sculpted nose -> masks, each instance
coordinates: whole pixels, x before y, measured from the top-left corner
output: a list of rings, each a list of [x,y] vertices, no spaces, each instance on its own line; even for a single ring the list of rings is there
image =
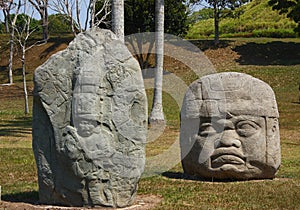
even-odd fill
[[[236,130],[231,130],[229,131],[224,131],[218,144],[217,148],[222,147],[232,147],[232,146],[237,148],[241,147],[241,143],[238,139],[239,136],[238,135],[235,131]]]

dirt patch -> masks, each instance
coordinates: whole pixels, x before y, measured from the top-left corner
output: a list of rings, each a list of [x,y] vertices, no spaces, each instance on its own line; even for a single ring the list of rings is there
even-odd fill
[[[63,207],[59,206],[43,205],[36,205],[28,203],[20,202],[16,202],[0,201],[0,209],[15,210],[46,210],[44,209],[51,210],[78,210],[90,209],[92,208],[76,207]],[[134,204],[131,206],[124,208],[119,208],[117,209],[140,210],[145,210],[152,209],[161,203],[162,199],[163,198],[153,195],[138,195]],[[109,210],[110,209],[115,209],[113,208],[108,208],[102,207],[100,208],[94,208],[97,209],[105,209]]]
[[[240,56],[237,52],[233,51],[231,46],[228,46],[224,48],[207,49],[204,53],[209,59],[218,71],[231,71],[235,69],[237,67],[238,63],[236,63],[236,60],[240,58]]]
[[[281,129],[280,132],[281,139],[289,140],[288,141],[289,144],[293,144],[295,146],[300,145],[300,143],[299,130],[295,130]],[[287,143],[286,140],[285,143]]]
[[[23,87],[18,86],[20,85],[12,84],[13,85],[5,84],[1,84],[0,87],[0,92],[1,92],[0,96],[0,100],[3,99],[21,98],[25,97],[24,96],[24,92]],[[33,93],[33,87],[31,84],[27,86],[27,91],[29,96],[31,96]]]

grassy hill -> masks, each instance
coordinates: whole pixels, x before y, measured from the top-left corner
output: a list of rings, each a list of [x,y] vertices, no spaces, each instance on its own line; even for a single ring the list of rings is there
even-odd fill
[[[295,37],[296,35],[294,29],[297,25],[295,22],[287,18],[284,14],[280,15],[277,11],[273,11],[271,7],[268,4],[268,0],[254,0],[238,9],[241,14],[239,17],[231,18],[227,18],[221,19],[220,26],[220,37],[236,37],[238,36],[243,37]],[[213,36],[214,32],[214,28],[213,19],[208,19],[206,20],[201,20],[192,25],[191,26],[186,38],[193,39],[209,37]]]
[[[27,85],[32,86],[33,72],[38,66],[42,64],[53,54],[67,47],[68,43],[73,39],[73,34],[64,34],[64,37],[56,36],[49,39],[47,43],[34,47],[30,49],[26,52],[26,74],[28,75],[27,79],[29,80]],[[0,34],[0,83],[8,83],[8,73],[9,51],[10,46],[9,43],[9,35],[5,34]],[[21,55],[22,53],[20,47],[16,44],[15,46],[13,64],[13,76],[15,85],[22,85],[22,70]],[[33,36],[29,41],[28,46],[32,43],[34,43],[41,38]]]

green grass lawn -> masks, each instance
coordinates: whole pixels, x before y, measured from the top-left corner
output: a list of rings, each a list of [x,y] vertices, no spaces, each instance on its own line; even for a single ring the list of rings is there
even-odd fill
[[[233,64],[225,67],[221,65],[216,67],[217,71],[237,71],[252,75],[270,84],[276,94],[280,115],[280,123],[282,158],[282,164],[275,180],[235,182],[208,182],[186,179],[183,173],[180,163],[174,165],[174,167],[164,173],[149,177],[144,177],[140,180],[138,195],[155,195],[163,198],[162,203],[155,209],[300,209],[300,106],[299,99],[300,93],[298,89],[300,78],[300,57],[299,50],[288,51],[299,44],[299,40],[281,41],[290,45],[282,44],[287,48],[285,53],[290,53],[290,56],[285,54],[281,57],[274,52],[273,45],[279,40],[268,39],[264,41],[260,39],[241,39],[239,40],[227,40],[225,48],[240,55],[238,59],[231,59],[228,54],[222,55]],[[2,188],[2,200],[33,202],[38,199],[36,167],[31,146],[31,116],[23,116],[23,98],[6,98],[0,100],[0,184]],[[148,144],[146,149],[148,158],[166,151],[175,141],[179,134],[179,107],[174,104],[174,99],[169,95],[164,93],[164,111],[167,118],[167,127],[162,136],[155,141]],[[207,47],[203,52],[212,54],[221,53],[223,49],[211,49]],[[261,52],[264,46],[270,50],[265,49],[262,56],[269,56],[264,60],[257,60],[261,58],[254,52]],[[150,108],[153,91],[148,89],[149,106]],[[201,40],[198,46],[203,46]]]

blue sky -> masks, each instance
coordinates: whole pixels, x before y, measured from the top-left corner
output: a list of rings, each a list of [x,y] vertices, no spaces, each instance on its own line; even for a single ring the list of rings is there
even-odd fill
[[[84,22],[86,17],[86,7],[87,7],[85,3],[87,1],[83,1],[84,3],[83,2],[81,10],[82,12],[81,22]],[[34,12],[33,17],[38,20],[42,19],[40,17],[40,16],[36,10],[34,10]],[[4,17],[3,12],[4,11],[0,10],[0,20],[3,22],[4,21]],[[55,12],[49,8],[48,11],[49,15],[57,13]],[[21,13],[25,12],[24,11],[23,12],[21,8],[20,14]],[[32,10],[31,8],[31,10],[29,9],[31,12]],[[14,13],[13,11],[12,13]]]

